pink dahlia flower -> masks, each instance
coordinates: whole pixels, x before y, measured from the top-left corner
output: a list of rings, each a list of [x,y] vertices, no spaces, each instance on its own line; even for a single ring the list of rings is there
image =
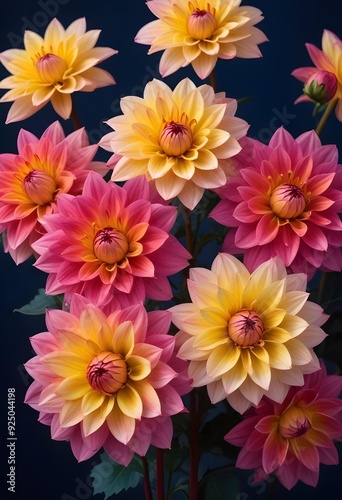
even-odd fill
[[[55,211],[57,198],[63,193],[68,193],[74,195],[81,193],[83,185],[90,171],[95,170],[103,175],[109,170],[104,163],[92,161],[98,149],[96,145],[90,145],[84,129],[77,130],[66,137],[60,124],[57,120],[45,130],[40,139],[28,131],[21,129],[18,136],[18,154],[4,153],[0,155],[0,232],[4,232],[5,251],[9,253],[17,264],[21,263],[33,254],[32,243],[38,239],[44,231],[41,225],[42,217]]]
[[[212,212],[211,216],[220,223],[232,228],[229,232],[223,244],[223,251],[235,254],[244,254],[244,263],[251,270],[270,258],[278,255],[292,272],[305,272],[310,278],[317,269],[328,271],[340,271],[342,267],[342,224],[338,215],[342,210],[342,174],[341,167],[338,163],[338,152],[335,145],[323,145],[314,131],[307,132],[295,139],[281,127],[275,133],[267,146],[253,139],[246,139],[243,143],[243,150],[236,158],[236,165],[240,173],[218,191],[222,200]]]
[[[286,488],[290,489],[300,480],[311,486],[316,486],[319,478],[319,463],[334,465],[338,463],[338,454],[332,440],[342,440],[342,400],[338,398],[342,389],[342,377],[338,376],[328,375],[322,362],[321,370],[305,376],[305,384],[301,387],[292,387],[283,403],[275,403],[264,397],[256,408],[251,408],[244,416],[244,420],[236,426],[225,436],[225,440],[242,448],[237,459],[236,466],[243,469],[256,469],[254,479],[256,481],[265,480],[269,474],[274,474]]]
[[[172,433],[171,416],[185,410],[181,396],[189,391],[185,363],[176,358],[175,337],[168,335],[171,314],[166,311],[155,311],[148,313],[141,304],[115,310],[108,316],[81,296],[74,295],[71,304],[71,311],[49,310],[46,315],[48,331],[33,336],[30,341],[37,355],[26,363],[25,367],[34,380],[27,392],[25,402],[41,413],[38,420],[51,427],[52,439],[70,441],[73,453],[80,462],[94,455],[102,446],[115,461],[127,465],[135,452],[144,456],[151,444],[163,448],[170,448]]]
[[[169,234],[177,215],[177,208],[149,202],[149,189],[147,180],[143,177],[133,179],[121,187],[113,183],[108,183],[98,174],[90,174],[84,185],[82,195],[74,197],[68,195],[60,196],[57,204],[58,212],[45,217],[42,222],[47,233],[34,244],[35,250],[40,256],[34,266],[49,274],[46,286],[46,293],[52,295],[65,292],[67,297],[74,292],[83,294],[93,303],[100,305],[108,304],[115,294],[129,294],[130,303],[142,301],[147,297],[159,300],[167,300],[173,297],[167,276],[174,274],[187,266],[190,255],[174,236]]]
[[[315,66],[309,67],[302,67],[297,69],[292,72],[293,76],[306,84],[316,74],[328,73],[325,78],[326,84],[328,84],[326,88],[330,99],[335,98],[337,102],[336,109],[336,115],[339,121],[342,121],[342,67],[341,63],[342,51],[342,40],[329,30],[324,30],[322,38],[322,50],[307,42],[306,47],[311,58]],[[311,101],[311,96],[304,94],[297,99],[295,103],[306,101]]]

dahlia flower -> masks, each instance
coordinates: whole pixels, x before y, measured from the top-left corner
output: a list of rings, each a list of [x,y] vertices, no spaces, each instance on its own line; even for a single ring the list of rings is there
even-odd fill
[[[118,52],[110,48],[100,47],[94,47],[101,31],[97,30],[86,31],[86,22],[84,18],[76,20],[65,29],[55,17],[47,27],[44,38],[32,31],[26,30],[24,34],[24,49],[10,49],[0,53],[0,61],[11,75],[0,82],[0,89],[11,89],[1,98],[0,102],[14,102],[9,111],[6,123],[19,121],[27,118],[35,113],[50,101],[56,113],[65,119],[69,118],[72,110],[71,94],[76,91],[92,91],[98,88],[114,84],[116,80],[106,71],[93,67]]]
[[[235,254],[244,253],[244,262],[248,269],[253,270],[261,263],[274,256],[278,255],[292,272],[305,272],[311,278],[317,268],[326,271],[340,271],[342,267],[342,224],[338,215],[342,210],[342,178],[341,167],[338,163],[338,152],[335,145],[323,145],[314,131],[307,132],[295,139],[281,127],[275,133],[267,146],[253,139],[247,139],[236,162],[240,173],[218,192],[222,200],[210,215],[217,221],[231,228],[223,244],[223,251]]]
[[[336,115],[339,121],[342,121],[342,67],[341,63],[342,51],[342,41],[335,34],[328,30],[324,30],[322,38],[322,50],[309,43],[305,44],[310,57],[315,66],[311,67],[302,67],[297,69],[292,72],[293,76],[306,84],[313,75],[319,71],[330,73],[330,80],[333,84],[337,83],[337,87],[333,96],[332,94],[330,98],[331,100],[334,96],[337,100],[337,104],[335,109]],[[311,96],[304,94],[298,98],[295,102],[312,101]]]
[[[158,300],[167,300],[172,298],[171,288],[166,276],[176,273],[188,265],[187,261],[191,256],[170,232],[177,214],[177,208],[150,202],[148,183],[144,177],[131,180],[121,187],[113,183],[108,183],[95,172],[88,176],[81,195],[74,197],[67,195],[59,196],[57,204],[57,213],[46,216],[42,221],[46,234],[33,244],[33,249],[40,255],[34,266],[49,274],[46,285],[46,293],[52,295],[66,292],[66,299],[73,293],[82,293],[94,304],[103,305],[110,302],[115,294],[129,294],[130,303],[144,300],[145,296]]]
[[[84,129],[80,129],[65,137],[63,130],[59,122],[55,122],[45,130],[40,139],[28,131],[21,129],[18,136],[18,154],[4,153],[0,155],[0,232],[4,232],[5,251],[9,252],[12,257],[17,264],[21,263],[33,254],[32,243],[38,239],[44,231],[40,223],[44,215],[55,211],[57,198],[63,193],[68,193],[76,195],[81,192],[85,180],[91,170],[95,170],[103,175],[109,170],[103,162],[91,162],[97,150],[97,145],[89,145],[87,134]]]
[[[121,99],[121,108],[124,114],[109,120],[107,124],[116,131],[104,136],[100,143],[103,148],[115,153],[108,162],[109,167],[114,167],[112,181],[122,181],[144,174],[148,180],[154,180],[157,191],[166,200],[178,196],[184,205],[192,210],[200,200],[205,189],[215,188],[224,184],[231,173],[230,158],[238,153],[241,148],[237,140],[246,134],[248,125],[245,121],[234,116],[237,106],[236,100],[226,98],[224,93],[215,94],[213,88],[205,84],[197,88],[193,82],[186,78],[179,83],[173,91],[163,82],[155,79],[146,85],[143,98],[132,96]]]
[[[313,349],[327,336],[320,327],[327,318],[320,306],[307,301],[309,294],[305,292],[307,282],[305,274],[287,275],[285,267],[279,258],[274,258],[262,264],[251,274],[238,259],[222,252],[214,260],[211,270],[200,268],[191,268],[188,288],[192,303],[178,305],[171,308],[173,322],[180,330],[176,336],[180,347],[178,357],[190,361],[188,372],[194,387],[206,386],[211,402],[216,403],[226,398],[232,407],[242,413],[252,405],[257,405],[266,393],[270,399],[279,403],[283,401],[291,385],[303,386],[303,374],[314,372],[319,369],[319,363]]]
[[[319,478],[319,463],[330,465],[338,465],[338,454],[333,442],[334,439],[342,440],[342,400],[338,398],[342,389],[342,376],[327,375],[323,362],[319,371],[304,376],[304,386],[291,388],[283,403],[275,403],[265,396],[256,408],[251,408],[244,416],[244,420],[236,426],[225,436],[225,440],[235,445],[243,447],[237,458],[236,467],[244,469],[256,469],[254,479],[258,481],[265,480],[269,474],[274,474],[287,489],[291,489],[299,480],[311,486],[316,486]]]
[[[93,455],[103,446],[109,455],[117,461],[127,465],[135,452],[144,455],[151,444],[163,448],[169,448],[172,436],[172,425],[170,416],[184,411],[181,395],[189,391],[185,364],[176,359],[175,338],[167,334],[170,324],[170,313],[163,311],[147,312],[141,304],[115,310],[108,316],[95,306],[87,303],[84,297],[75,295],[71,302],[71,311],[48,310],[46,314],[47,331],[33,336],[30,341],[37,355],[25,364],[26,370],[35,379],[27,391],[25,402],[40,412],[39,421],[51,426],[52,439],[69,440],[74,454],[79,461],[84,460]]]
[[[136,43],[151,45],[148,54],[164,50],[160,63],[159,71],[163,77],[170,75],[180,68],[191,64],[197,75],[202,79],[206,78],[212,71],[218,59],[231,59],[235,57],[248,58],[262,57],[257,44],[267,41],[267,37],[254,25],[263,20],[260,9],[248,6],[240,6],[241,0],[193,0],[189,1],[175,0],[152,0],[147,2],[147,6],[158,19],[149,23],[139,30],[135,38]]]

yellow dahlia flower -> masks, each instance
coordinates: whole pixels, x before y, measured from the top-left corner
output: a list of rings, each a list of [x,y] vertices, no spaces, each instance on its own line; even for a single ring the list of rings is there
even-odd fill
[[[0,61],[12,75],[0,81],[0,89],[11,89],[1,98],[0,102],[14,102],[9,111],[6,123],[19,121],[27,118],[35,113],[50,101],[57,114],[66,119],[70,117],[72,107],[71,94],[76,91],[91,91],[99,87],[107,86],[115,83],[113,77],[106,71],[93,66],[118,52],[106,47],[94,47],[100,34],[100,30],[91,30],[86,33],[86,22],[84,18],[79,19],[70,24],[66,30],[55,17],[47,27],[44,38],[30,30],[25,31],[24,38],[24,49],[10,49],[0,53]]]
[[[192,303],[178,305],[171,308],[173,322],[181,330],[177,335],[180,359],[189,360],[189,377],[193,379],[193,387],[206,386],[212,403],[216,403],[226,398],[233,408],[242,413],[252,405],[258,405],[263,395],[278,403],[282,403],[290,387],[304,385],[303,375],[321,369],[313,348],[327,336],[320,327],[328,318],[319,305],[307,301],[309,294],[305,292],[307,281],[306,274],[287,275],[285,266],[280,259],[275,258],[263,263],[251,275],[241,262],[231,255],[222,253],[217,256],[210,270],[199,268],[191,268],[188,287]]]
[[[108,162],[108,167],[114,167],[112,181],[122,181],[145,174],[148,180],[154,180],[157,191],[166,200],[178,196],[184,205],[192,210],[200,200],[205,189],[212,189],[224,185],[232,172],[230,158],[242,150],[237,140],[246,134],[248,125],[245,121],[234,116],[237,106],[236,100],[226,98],[224,93],[216,94],[211,86],[203,85],[197,88],[193,82],[186,77],[172,90],[163,82],[155,79],[146,85],[143,97],[128,96],[121,99],[121,108],[124,114],[109,120],[107,124],[115,130],[102,138],[100,146],[115,153]]]
[[[264,33],[254,26],[263,19],[260,9],[248,6],[240,7],[241,0],[152,0],[147,2],[147,6],[158,19],[147,24],[138,32],[135,39],[137,43],[151,45],[148,53],[151,54],[161,50],[165,50],[161,58],[159,70],[163,77],[172,74],[180,68],[191,64],[199,77],[203,79],[209,75],[215,66],[218,58],[225,59],[231,59],[235,57],[248,58],[261,57],[261,53],[257,45],[268,40]]]

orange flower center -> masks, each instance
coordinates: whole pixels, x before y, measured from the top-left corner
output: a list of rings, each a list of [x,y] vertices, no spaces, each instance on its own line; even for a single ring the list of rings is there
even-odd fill
[[[264,329],[264,325],[259,315],[251,310],[243,309],[231,317],[228,322],[228,334],[230,338],[235,344],[244,348],[258,345],[262,345],[265,343],[261,340]]]
[[[300,407],[294,406],[287,409],[281,416],[279,422],[279,430],[281,434],[284,438],[289,439],[303,436],[311,428],[311,424],[304,411]]]
[[[187,22],[187,27],[188,33],[193,39],[201,40],[209,38],[217,28],[217,23],[215,18],[213,14],[209,10],[205,10],[197,8],[189,15]]]
[[[87,370],[87,380],[92,388],[104,395],[112,395],[119,391],[125,384],[127,379],[127,366],[125,361],[122,356],[116,353],[105,351],[94,357],[92,361],[89,364]]]
[[[25,176],[23,183],[24,191],[31,201],[33,203],[37,205],[44,205],[53,201],[56,189],[56,184],[54,179],[47,172],[33,169]]]
[[[303,192],[300,188],[293,184],[282,184],[274,189],[271,195],[270,200],[270,205],[273,212],[279,217],[285,219],[291,219],[300,216],[303,212],[306,206],[306,201],[305,196]]]
[[[68,68],[66,62],[61,58],[55,54],[47,53],[38,59],[36,63],[36,69],[40,79],[45,83],[53,84],[58,82],[62,83],[63,81],[65,72]]]
[[[164,152],[168,156],[172,156],[176,157],[183,154],[191,147],[193,138],[191,130],[185,125],[179,122],[176,122],[172,120],[166,124],[160,136],[160,145]]]
[[[100,260],[108,264],[114,264],[122,261],[124,258],[129,248],[129,245],[126,236],[121,232],[109,226],[98,231],[94,239],[93,244],[93,248],[95,256]]]

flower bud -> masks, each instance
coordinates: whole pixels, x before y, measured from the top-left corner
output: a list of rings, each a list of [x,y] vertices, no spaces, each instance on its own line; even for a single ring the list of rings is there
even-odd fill
[[[231,340],[237,345],[243,347],[247,347],[257,345],[261,343],[261,338],[264,331],[264,325],[259,315],[251,310],[243,309],[235,314],[229,319],[228,326],[228,334]]]
[[[26,176],[23,183],[24,191],[31,201],[31,202],[40,206],[51,202],[54,198],[56,188],[56,184],[54,178],[47,173],[48,172],[32,169]]]
[[[63,59],[58,56],[54,54],[49,53],[39,58],[36,64],[36,69],[41,80],[46,83],[54,84],[58,82],[62,82],[64,78],[64,74],[68,67],[66,63]]]
[[[338,83],[336,76],[332,73],[327,71],[318,71],[311,76],[306,83],[303,90],[306,95],[316,102],[322,104],[329,102],[333,98],[335,94],[337,89]]]
[[[127,379],[127,366],[125,361],[120,354],[107,351],[104,351],[93,358],[93,359],[89,364],[87,370],[87,379],[91,387],[102,394],[107,395],[112,395],[119,391],[125,384]]]
[[[281,218],[286,219],[290,219],[295,218],[301,215],[305,208],[306,204],[306,200],[303,191],[298,187],[292,184],[280,184],[272,193],[270,199],[270,204],[271,208],[276,215]]]
[[[109,264],[114,264],[119,262],[123,260],[127,252],[129,247],[127,239],[125,235],[119,231],[113,228],[108,226],[98,231],[94,239],[93,246],[95,256],[100,260]]]
[[[176,157],[183,154],[191,147],[193,138],[191,130],[187,126],[177,122],[171,121],[166,124],[160,136],[160,145],[164,152],[168,156],[172,156]]]
[[[211,12],[197,8],[190,15],[188,19],[187,24],[188,34],[193,38],[197,40],[202,40],[210,37],[217,28],[217,24],[216,20],[214,16]]]

